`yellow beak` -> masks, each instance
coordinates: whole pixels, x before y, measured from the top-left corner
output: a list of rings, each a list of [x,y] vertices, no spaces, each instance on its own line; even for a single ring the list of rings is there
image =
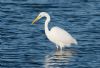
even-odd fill
[[[35,20],[32,21],[32,25],[33,24],[41,18],[41,16],[37,16],[35,19]]]

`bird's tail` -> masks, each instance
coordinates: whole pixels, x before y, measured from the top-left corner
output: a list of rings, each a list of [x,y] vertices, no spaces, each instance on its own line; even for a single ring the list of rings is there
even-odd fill
[[[78,45],[78,43],[76,39],[73,40],[75,41],[73,41],[75,45]]]

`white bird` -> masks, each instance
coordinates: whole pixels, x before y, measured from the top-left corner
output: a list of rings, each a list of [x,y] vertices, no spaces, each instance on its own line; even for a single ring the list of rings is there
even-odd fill
[[[68,46],[68,47],[72,45],[70,44],[77,44],[76,38],[75,40],[68,32],[63,29],[60,28],[56,26],[52,28],[51,29],[51,30],[48,29],[48,25],[50,21],[50,17],[48,13],[46,12],[41,12],[37,17],[32,23],[33,24],[41,18],[44,17],[46,17],[45,26],[45,33],[48,39],[52,42],[56,44],[57,50],[60,46],[61,51],[63,47]]]

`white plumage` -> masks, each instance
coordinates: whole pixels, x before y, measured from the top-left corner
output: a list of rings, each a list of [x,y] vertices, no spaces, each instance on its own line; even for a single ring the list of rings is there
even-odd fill
[[[64,30],[58,27],[54,27],[50,30],[51,38],[57,42],[56,44],[59,45],[59,44],[63,46],[61,47],[64,47],[64,45],[69,46],[71,44],[75,44],[73,43],[77,44],[76,40],[67,32]]]
[[[48,24],[50,21],[50,15],[49,17],[48,13],[44,12],[41,12],[38,16],[32,23],[36,22],[36,21],[42,17],[46,17],[45,26],[45,33],[48,39],[52,42],[56,44],[57,49],[58,49],[58,45],[62,51],[62,48],[66,46],[70,46],[72,44],[77,44],[77,43],[76,39],[75,39],[66,31],[65,30],[58,27],[55,27],[51,28],[51,30],[48,29]]]

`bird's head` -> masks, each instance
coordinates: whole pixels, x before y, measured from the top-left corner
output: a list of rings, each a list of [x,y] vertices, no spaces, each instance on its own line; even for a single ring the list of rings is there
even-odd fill
[[[33,24],[41,18],[49,15],[48,14],[47,12],[42,12],[34,19],[36,20],[33,20],[32,24]]]

